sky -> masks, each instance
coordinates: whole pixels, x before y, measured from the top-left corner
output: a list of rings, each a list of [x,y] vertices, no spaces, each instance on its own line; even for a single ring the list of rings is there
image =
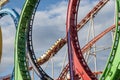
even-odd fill
[[[37,58],[45,52],[54,44],[57,39],[62,38],[64,38],[66,34],[66,15],[68,0],[41,0],[36,13],[34,22],[33,27],[33,44],[36,55]],[[13,67],[14,63],[13,65],[14,57],[13,59],[14,53],[14,44],[15,32],[16,32],[14,24],[12,18],[9,16],[5,16],[4,18],[0,19],[0,25],[2,26],[3,40],[3,50],[2,61],[0,65],[0,76],[3,76],[12,72]],[[96,16],[94,20],[95,31],[95,35],[99,34],[101,32],[112,25],[113,23],[114,25],[114,0],[110,0],[100,11]],[[78,17],[78,22],[92,9],[99,0],[81,0]],[[59,75],[60,69],[60,68],[62,64],[63,55],[65,56],[67,53],[67,48],[65,45],[65,47],[61,49],[58,53],[53,59],[53,61],[57,61],[53,64],[55,64],[55,73],[56,71],[55,77]],[[11,0],[2,8],[12,8],[14,9],[20,14],[21,11],[25,0]],[[79,38],[80,46],[83,47],[86,43],[86,39],[88,34],[88,30],[90,26],[90,22],[88,22],[84,27],[83,29],[79,31],[78,36],[79,34]],[[98,68],[99,70],[103,70],[103,68],[105,65],[106,60],[110,51],[111,50],[106,50],[108,51],[102,51],[97,55],[98,61],[99,62],[98,66],[103,66]],[[109,33],[96,43],[96,44],[98,47],[105,46],[111,46],[112,44],[112,42],[111,33]],[[48,70],[52,68],[49,65],[47,70],[46,68],[46,72],[51,75],[51,71]],[[41,66],[44,68],[45,65]],[[93,63],[92,65],[89,66],[93,66]],[[103,60],[103,62],[100,61]],[[50,64],[50,63],[51,62],[47,63]],[[59,68],[59,72],[58,70]]]

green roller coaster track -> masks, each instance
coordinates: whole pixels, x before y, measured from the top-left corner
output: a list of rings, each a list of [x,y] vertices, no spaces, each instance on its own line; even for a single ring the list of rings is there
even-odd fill
[[[111,53],[109,58],[105,69],[102,75],[100,80],[120,80],[120,42],[119,44],[120,38],[120,26],[118,26],[118,22],[120,21],[120,14],[119,16],[120,12],[120,0],[116,0],[116,29],[115,33],[114,42],[112,48]]]
[[[37,2],[37,0],[26,0],[26,1],[22,10],[20,18],[18,25],[16,36],[15,43],[15,55],[14,57],[15,61],[14,59],[15,63],[15,75],[14,79],[15,78],[14,80],[31,80],[30,74],[28,70],[28,66],[26,60],[26,53],[25,55],[26,51],[26,35],[27,31],[26,31],[28,27],[28,25],[32,16],[32,13]]]

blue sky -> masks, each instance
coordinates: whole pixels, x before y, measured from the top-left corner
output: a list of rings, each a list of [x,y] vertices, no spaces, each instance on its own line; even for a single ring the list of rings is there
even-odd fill
[[[33,33],[33,43],[34,47],[37,57],[38,57],[44,53],[52,45],[57,39],[62,38],[67,34],[65,33],[66,27],[66,19],[67,1],[69,0],[41,0],[41,2],[36,13],[34,24]],[[12,20],[10,16],[7,16],[0,20],[0,25],[4,27],[2,27],[3,33],[3,41],[4,39],[3,46],[3,57],[2,62],[0,65],[0,76],[7,75],[5,74],[10,74],[12,70],[13,64],[14,43],[15,30],[13,21]],[[114,16],[114,1],[111,0],[96,16],[95,21],[96,36],[98,34],[105,29],[110,26],[114,23],[113,14]],[[80,6],[78,22],[86,15],[99,0],[86,0],[88,1],[82,0]],[[11,1],[2,8],[13,8],[18,11],[19,15],[25,0],[9,0]],[[63,49],[59,51],[58,55],[55,56],[54,60],[58,62],[54,63],[56,64],[56,71],[55,69],[56,73],[58,71],[55,76],[58,76],[59,71],[57,69],[59,69],[61,67],[62,63],[61,59],[63,59],[63,54],[64,56],[66,52],[67,54],[67,47],[64,47]],[[89,23],[89,21],[88,24],[86,24],[85,28],[80,31],[79,34],[80,42],[82,48],[85,45],[87,32],[88,32]],[[97,43],[97,44],[101,46],[106,45],[111,45],[111,43],[110,38],[111,40],[110,32],[108,35],[102,38],[103,39]],[[103,57],[101,58],[99,57],[100,60],[105,60],[107,56],[103,56],[102,55],[106,55],[104,54],[100,54],[98,55]],[[52,73],[48,70],[47,70],[50,75]],[[99,66],[104,63],[101,63],[99,64]],[[101,67],[98,69],[104,69],[102,68]],[[104,44],[102,44],[100,43],[102,42]],[[108,51],[105,53],[109,53]],[[80,36],[83,35],[84,33],[84,36]],[[103,42],[101,41],[105,41],[104,42],[104,43]],[[51,68],[52,67],[48,68],[51,69]],[[104,17],[104,21],[103,19]],[[109,42],[108,40],[109,38]],[[109,43],[106,43],[107,42]],[[44,65],[43,66],[44,68]]]
[[[41,0],[41,2],[38,9],[42,10],[47,8],[49,6],[53,4],[60,3],[58,2],[64,1],[68,1],[66,0]],[[5,7],[14,8],[20,8],[21,9],[23,7],[24,3],[25,0],[9,0],[9,2],[6,6],[5,4]]]
[[[22,8],[23,4],[24,4],[24,0],[9,0],[9,2],[3,7],[15,8]]]

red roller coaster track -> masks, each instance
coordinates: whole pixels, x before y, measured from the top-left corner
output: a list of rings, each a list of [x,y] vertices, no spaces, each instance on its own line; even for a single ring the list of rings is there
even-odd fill
[[[109,27],[98,35],[86,44],[81,50],[83,54],[91,47],[92,47],[94,43],[95,43],[101,38],[109,32],[115,28],[115,25],[111,25],[113,26]],[[58,76],[58,80],[62,80],[65,79],[66,75],[67,75],[69,67],[69,64],[67,64],[62,71],[59,77]],[[120,26],[120,23],[119,24]]]
[[[79,5],[79,0],[70,0],[69,2],[67,14],[66,29],[67,38],[68,48],[68,52],[69,64],[70,74],[70,78],[71,80],[75,80],[81,78],[85,80],[97,80],[97,79],[90,69],[89,68],[86,62],[87,61],[85,61],[80,48],[79,43],[78,37],[77,34],[77,26],[76,28],[77,24],[77,16]]]

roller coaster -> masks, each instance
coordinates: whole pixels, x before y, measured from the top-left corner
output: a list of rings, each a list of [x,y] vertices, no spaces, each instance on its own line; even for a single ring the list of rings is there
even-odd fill
[[[66,17],[66,36],[57,40],[49,49],[38,58],[35,52],[33,44],[33,35],[32,37],[33,31],[33,25],[35,17],[35,14],[39,5],[39,3],[43,0],[25,0],[25,2],[21,12],[20,16],[15,9],[11,9],[7,8],[6,9],[2,8],[0,11],[0,18],[4,17],[2,16],[10,15],[14,22],[16,30],[14,48],[14,65],[13,70],[12,72],[0,77],[0,80],[35,80],[33,79],[32,79],[31,70],[35,71],[36,75],[40,80],[120,80],[120,59],[119,61],[120,53],[120,49],[119,51],[120,45],[119,41],[120,35],[120,21],[119,23],[120,17],[120,0],[114,0],[115,4],[115,25],[113,22],[113,25],[104,30],[100,33],[97,36],[93,35],[93,38],[86,43],[82,48],[80,46],[81,42],[79,41],[79,34],[78,32],[82,30],[85,25],[96,16],[96,15],[107,3],[111,1],[112,0],[102,0],[98,1],[97,5],[93,7],[85,17],[84,16],[78,24],[78,20],[79,10],[81,0],[68,0],[68,5]],[[96,42],[99,40],[108,33],[111,31],[114,31],[114,37],[112,45],[112,49],[110,46],[111,51],[108,58],[105,68],[101,71],[94,70],[93,71],[89,65],[88,61],[89,61],[90,54],[96,57],[95,51],[94,54],[90,53],[87,54],[93,46],[95,47]],[[57,55],[60,50],[64,47],[67,42],[67,50],[68,60],[66,64],[62,69],[57,78],[52,77],[54,76],[49,75],[47,71],[43,69],[42,65],[46,64],[53,58]],[[2,30],[0,27],[0,61],[2,61],[2,49],[4,44],[1,43],[3,42],[2,35]],[[4,0],[0,3],[1,6],[5,5]],[[6,3],[9,0],[5,0]],[[84,36],[85,35],[80,35],[80,36]],[[93,28],[93,24],[92,22],[92,26]],[[82,13],[82,11],[79,12]],[[95,65],[96,67],[96,62]]]

